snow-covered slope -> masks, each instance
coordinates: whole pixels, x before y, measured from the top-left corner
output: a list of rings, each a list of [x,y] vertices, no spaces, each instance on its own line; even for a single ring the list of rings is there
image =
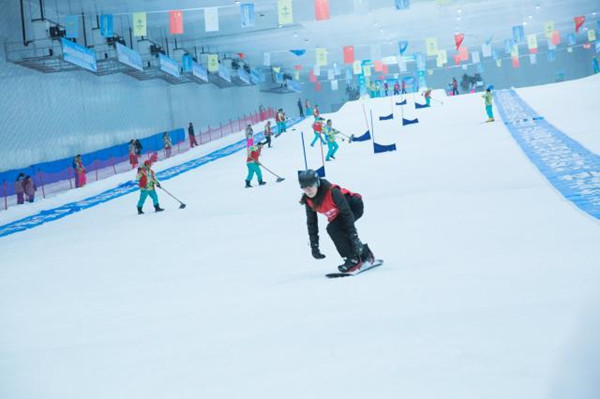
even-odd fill
[[[320,167],[321,148],[307,146],[312,138],[309,119],[276,140],[261,158],[266,166],[287,179],[279,184],[265,171],[266,186],[244,189],[245,154],[236,154],[165,182],[165,187],[189,204],[185,210],[159,191],[166,213],[137,216],[135,193],[51,223],[0,239],[0,304],[0,397],[13,399],[198,398],[424,398],[465,399],[550,398],[570,368],[563,363],[578,332],[580,311],[589,306],[598,287],[600,224],[561,197],[527,159],[501,122],[481,124],[486,118],[480,94],[441,99],[428,109],[414,110],[411,95],[405,108],[394,107],[395,120],[377,121],[393,109],[389,98],[349,103],[331,117],[338,130],[359,136],[366,130],[365,117],[373,110],[375,140],[382,144],[397,143],[398,151],[374,155],[371,142],[342,144],[335,161],[326,163],[328,179],[363,195],[366,213],[357,224],[360,236],[386,265],[352,279],[328,280],[323,277],[341,262],[321,223],[321,248],[328,258],[318,262],[311,257],[296,171],[304,168],[300,131],[305,133],[309,167]],[[419,125],[400,126],[400,117],[420,119]],[[530,89],[534,98],[545,87]],[[600,115],[589,115],[597,126]]]

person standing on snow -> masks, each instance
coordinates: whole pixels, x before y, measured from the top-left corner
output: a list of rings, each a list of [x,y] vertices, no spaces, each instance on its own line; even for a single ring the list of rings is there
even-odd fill
[[[384,92],[386,97],[388,96],[388,92],[389,86],[386,80],[384,83]]]
[[[271,128],[271,123],[269,119],[266,124],[264,128],[264,134],[266,142],[266,143],[268,146],[268,148],[271,148],[271,137],[272,133]]]
[[[33,203],[34,201],[35,195],[35,191],[37,191],[37,188],[32,178],[28,175],[27,175],[23,181],[23,188],[28,202]]]
[[[315,105],[313,111],[313,116],[315,119],[316,120],[320,118],[320,112],[318,106],[319,105]]]
[[[485,122],[494,122],[494,119],[492,107],[492,102],[493,96],[491,92],[491,89],[488,87],[485,94],[481,97],[483,97],[485,101],[485,106],[486,112],[488,116],[488,120]]]
[[[452,95],[457,95],[459,94],[458,89],[458,83],[456,79],[454,77],[452,80]]]
[[[161,187],[160,182],[156,179],[154,171],[151,168],[152,164],[152,160],[146,160],[143,165],[143,166],[138,169],[137,178],[138,184],[140,188],[140,197],[137,206],[138,215],[144,214],[142,208],[147,197],[150,196],[152,200],[156,212],[160,212],[165,209],[160,208],[158,197],[156,193],[155,187]]]
[[[24,199],[24,195],[25,191],[24,189],[23,182],[25,178],[25,174],[20,172],[15,181],[14,190],[17,197],[17,204],[24,204],[25,200]]]
[[[322,259],[326,257],[319,251],[319,239],[317,213],[323,214],[328,218],[327,232],[334,243],[339,254],[344,260],[343,264],[337,267],[340,272],[345,273],[359,271],[364,262],[374,263],[375,258],[367,244],[363,244],[359,238],[354,222],[363,215],[364,205],[360,194],[354,193],[319,177],[315,170],[307,170],[299,173],[299,184],[304,193],[300,201],[305,207],[307,219],[307,223],[312,255],[315,259]]]
[[[399,95],[400,93],[400,87],[398,81],[396,81],[394,85],[394,92],[393,90],[394,95]]]
[[[247,148],[248,149],[253,146],[254,142],[253,131],[252,126],[249,124],[246,126],[245,133]]]
[[[304,110],[301,99],[299,98],[297,103],[299,110],[300,117],[303,118],[305,117],[304,112]]]
[[[403,94],[407,94],[406,89],[406,83],[404,79],[402,79],[402,89],[401,93]]]
[[[285,122],[285,115],[282,108],[279,108],[277,112],[276,117],[276,122],[278,131],[277,133],[277,137],[281,134],[286,131]]]
[[[164,132],[162,139],[163,144],[163,148],[165,151],[165,158],[169,158],[171,156],[172,142],[171,138],[168,132]]]
[[[306,116],[308,116],[312,115],[313,111],[313,110],[311,106],[310,101],[307,99],[305,99],[305,104]]]
[[[197,142],[195,137],[194,130],[192,122],[190,122],[188,128],[188,134],[190,142],[190,148],[193,148],[194,146],[198,146]]]
[[[129,161],[131,165],[132,169],[133,169],[137,168],[139,160],[138,161],[139,158],[137,154],[137,148],[135,144],[135,140],[133,139],[132,138],[128,147],[129,155]]]
[[[424,97],[426,102],[426,106],[429,107],[430,107],[431,98],[431,94],[432,90],[430,89],[426,89],[423,94]]]
[[[338,150],[339,146],[336,141],[335,135],[340,132],[332,128],[332,120],[328,119],[326,123],[322,128],[323,132],[327,138],[328,151],[326,157],[326,161],[330,161],[330,159],[335,159],[335,154]]]
[[[263,144],[259,142],[257,145],[249,148],[246,164],[248,170],[248,174],[245,181],[246,184],[245,188],[251,188],[251,181],[256,173],[259,185],[264,185],[267,183],[262,180],[262,172],[261,172],[259,159],[261,152]]]
[[[74,168],[76,188],[82,187],[85,186],[86,182],[86,169],[84,165],[82,160],[81,155],[78,155],[74,158],[73,163],[73,168]]]
[[[312,146],[310,147],[314,147],[314,144],[320,139],[324,145],[326,142],[321,135],[323,128],[323,123],[322,125],[323,120],[322,118],[318,118],[312,125],[314,134],[314,138],[310,145]]]

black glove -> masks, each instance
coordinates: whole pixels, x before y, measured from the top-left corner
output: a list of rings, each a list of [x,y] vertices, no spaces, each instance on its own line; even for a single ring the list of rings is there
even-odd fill
[[[326,256],[320,252],[318,246],[313,246],[312,249],[312,256],[316,259],[324,259]]]
[[[156,184],[157,187],[161,188],[161,186],[160,182],[157,181]]]
[[[357,234],[355,234],[350,236],[350,240],[353,248],[356,255],[360,257],[362,254],[363,249],[363,245],[359,238]]]

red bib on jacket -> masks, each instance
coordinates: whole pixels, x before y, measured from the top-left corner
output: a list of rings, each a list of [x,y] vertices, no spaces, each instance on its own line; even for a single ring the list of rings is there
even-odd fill
[[[333,189],[335,188],[339,189],[344,196],[348,195],[352,196],[356,196],[360,199],[360,194],[354,193],[348,190],[337,185],[333,185],[324,196],[324,198],[321,204],[318,208],[315,208],[314,203],[311,198],[307,198],[306,203],[313,209],[317,212],[323,214],[327,217],[329,223],[336,219],[339,214],[339,210],[337,206],[333,200],[332,193]]]

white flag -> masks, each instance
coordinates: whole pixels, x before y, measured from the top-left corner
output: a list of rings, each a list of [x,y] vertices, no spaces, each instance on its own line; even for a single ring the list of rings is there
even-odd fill
[[[483,57],[491,57],[492,55],[492,49],[490,44],[488,44],[484,43],[483,45],[482,43],[482,51]]]
[[[331,90],[338,90],[338,80],[331,80]]]
[[[317,64],[316,63],[313,67],[313,74],[316,76],[320,76],[320,66]]]
[[[219,31],[219,27],[218,8],[216,7],[213,7],[204,9],[205,23],[205,31],[210,32]]]
[[[270,53],[266,52],[263,56],[263,62],[264,66],[270,66],[271,64],[271,60]]]
[[[474,51],[473,53],[472,51],[472,60],[473,64],[478,64],[480,61],[480,56],[478,51]]]

